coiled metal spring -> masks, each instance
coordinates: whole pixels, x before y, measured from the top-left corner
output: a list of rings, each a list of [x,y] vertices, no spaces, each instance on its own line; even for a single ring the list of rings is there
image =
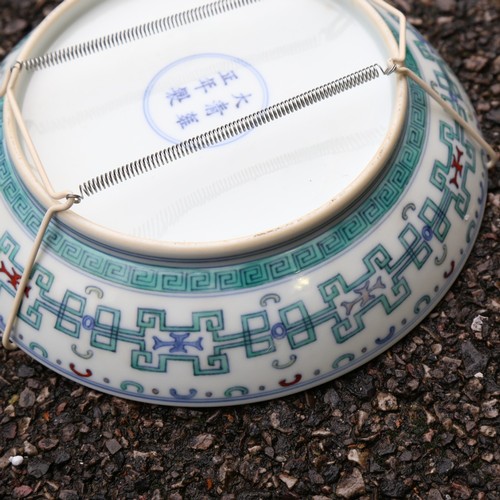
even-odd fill
[[[225,141],[300,110],[378,78],[382,74],[386,73],[379,65],[375,64],[304,93],[214,129],[122,166],[100,175],[80,185],[79,190],[81,198],[93,195],[110,187],[173,162],[196,152]]]
[[[211,18],[262,1],[260,0],[220,0],[210,3],[136,26],[82,43],[71,46],[20,62],[22,68],[29,70],[44,69],[101,52],[159,34],[197,22]]]

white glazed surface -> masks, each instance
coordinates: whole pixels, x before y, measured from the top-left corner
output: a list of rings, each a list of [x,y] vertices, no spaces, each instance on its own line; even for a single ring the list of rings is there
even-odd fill
[[[381,353],[414,327],[448,290],[468,255],[478,230],[485,200],[486,172],[483,155],[440,108],[412,83],[406,125],[393,160],[365,194],[343,214],[332,214],[331,224],[286,249],[239,256],[238,260],[177,261],[124,254],[122,249],[108,248],[79,236],[60,223],[54,224],[47,238],[48,247],[40,255],[20,312],[14,339],[28,353],[65,376],[102,391],[146,402],[200,406],[237,404],[272,398],[302,390],[339,376]],[[30,245],[40,210],[27,204],[12,175],[2,172],[0,234],[0,322],[5,320]],[[408,62],[467,118],[473,121],[473,112],[453,76],[427,43],[409,30]],[[0,167],[8,173],[10,160],[0,158]]]
[[[390,55],[378,32],[355,3],[300,0],[276,0],[256,4],[155,37],[57,67],[31,73],[24,83],[28,90],[22,96],[22,110],[39,153],[56,190],[75,190],[80,183],[101,173],[321,85],[375,63],[385,64]],[[381,78],[364,88],[355,89],[289,117],[124,184],[74,208],[75,212],[99,225],[140,238],[178,242],[210,242],[246,237],[287,225],[331,201],[359,176],[375,155],[391,124],[396,90],[395,79]],[[98,3],[73,22],[45,49],[50,51],[199,5],[203,2],[151,0],[144,2],[110,0]]]

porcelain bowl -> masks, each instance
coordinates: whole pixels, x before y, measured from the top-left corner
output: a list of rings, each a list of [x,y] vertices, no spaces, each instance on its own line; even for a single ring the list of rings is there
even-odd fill
[[[295,136],[286,127],[312,128],[316,115],[298,114],[296,121],[244,135],[231,143],[210,149],[201,162],[215,175],[219,164],[234,165],[255,153],[260,170],[241,170],[236,178],[224,170],[218,182],[202,179],[205,171],[161,184],[173,186],[169,195],[153,194],[160,177],[125,184],[115,194],[101,193],[91,216],[74,208],[53,219],[32,272],[11,338],[24,352],[61,375],[96,390],[143,402],[168,405],[209,406],[242,404],[284,396],[322,384],[355,369],[389,348],[422,321],[450,288],[469,255],[479,229],[485,205],[487,181],[486,155],[458,124],[413,81],[394,74],[385,90],[361,89],[346,102],[333,100],[327,112],[337,128],[320,127],[326,136],[309,145],[306,130]],[[206,101],[204,117],[178,113],[169,121],[158,114],[162,94],[165,107],[184,106],[196,87],[180,86],[174,79],[206,64],[217,77],[220,91],[239,80],[232,95],[242,107],[254,96],[256,109],[275,102],[274,80],[279,81],[281,69],[271,76],[271,66],[297,52],[305,63],[316,53],[324,54],[344,31],[357,51],[356,24],[380,37],[381,53],[398,44],[398,20],[369,2],[330,1],[334,22],[298,49],[289,45],[264,54],[253,42],[243,57],[237,47],[191,48],[166,56],[136,84],[134,80],[126,91],[116,85],[116,95],[93,109],[92,102],[63,120],[60,115],[68,103],[54,104],[55,98],[39,99],[58,78],[68,87],[65,66],[21,77],[16,89],[23,113],[46,164],[61,162],[50,175],[56,180],[72,173],[73,164],[89,153],[64,135],[76,127],[80,141],[108,166],[110,152],[137,142],[135,130],[125,135],[117,124],[111,134],[103,116],[111,109],[117,123],[142,121],[147,132],[139,132],[139,143],[178,141],[207,126],[210,116]],[[4,329],[27,258],[41,221],[51,201],[32,168],[9,105],[4,99],[0,107],[0,326]],[[111,0],[103,2],[66,1],[11,56],[23,60],[58,46],[96,19],[95,29],[106,32],[104,19],[99,25],[100,8],[121,9]],[[428,83],[470,123],[475,124],[474,111],[459,82],[439,55],[416,30],[408,26],[406,66]],[[164,203],[185,191],[199,193],[173,208],[200,222],[177,222],[170,213],[146,225],[149,233],[126,233],[142,203]],[[318,155],[327,171],[344,165],[348,180],[339,187],[319,173],[307,203],[308,178],[294,177],[297,163],[303,174]],[[79,104],[92,91],[108,84],[104,71],[124,63],[119,48],[110,56],[96,55],[99,79],[85,81],[77,93]],[[365,157],[358,158],[371,131],[359,125],[372,119],[379,129],[372,142],[378,146]],[[132,101],[139,104],[131,119],[121,119],[122,107]],[[224,198],[220,214],[212,215],[205,201]],[[165,2],[148,0],[143,8],[153,17]],[[167,226],[180,227],[180,233],[164,239],[157,234]],[[209,81],[197,76],[199,95],[209,94]],[[341,62],[346,73],[360,66],[356,57]],[[279,1],[267,4],[276,18],[285,6]],[[106,136],[104,145],[90,148],[93,135]],[[250,30],[235,14],[228,14],[241,31]],[[193,44],[190,26],[177,31]],[[389,109],[381,126],[377,106]],[[280,155],[269,150],[286,137]],[[305,148],[289,155],[302,136]],[[279,206],[289,207],[282,221],[277,213]],[[169,13],[186,5],[172,0]],[[251,188],[248,206],[238,204]],[[220,105],[217,112],[222,124],[227,117]],[[223,227],[223,218],[231,219],[230,232]],[[147,193],[135,207],[137,191]],[[212,155],[222,155],[222,161],[212,164]],[[181,233],[189,225],[195,236]],[[280,95],[294,95],[292,86]],[[302,10],[297,18],[309,22]],[[193,188],[199,174],[201,187]],[[319,10],[329,2],[316,2]]]

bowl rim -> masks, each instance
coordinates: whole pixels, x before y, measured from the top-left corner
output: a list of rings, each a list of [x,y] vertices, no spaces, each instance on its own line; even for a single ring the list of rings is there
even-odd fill
[[[405,77],[396,73],[394,105],[390,123],[377,151],[358,176],[333,198],[315,209],[294,220],[265,232],[238,238],[205,242],[181,242],[146,239],[126,234],[110,229],[69,210],[58,215],[61,222],[71,230],[73,234],[80,234],[86,239],[110,248],[145,256],[186,260],[207,260],[246,255],[286,246],[289,242],[306,238],[343,211],[368,190],[373,181],[381,172],[397,146],[405,122],[408,102],[408,91]],[[4,109],[4,123],[3,130],[6,149],[15,169],[36,201],[46,209],[55,203],[40,182],[34,175],[21,145],[21,141],[9,102],[6,98],[3,103]],[[24,60],[36,53],[36,47],[55,23],[60,22],[76,8],[91,8],[88,2],[80,0],[64,0],[30,35],[20,50],[19,59]],[[395,36],[379,11],[367,0],[353,0],[355,4],[374,25],[391,52],[397,53],[399,47]]]

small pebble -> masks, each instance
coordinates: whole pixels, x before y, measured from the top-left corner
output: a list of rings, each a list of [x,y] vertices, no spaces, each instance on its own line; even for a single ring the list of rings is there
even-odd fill
[[[21,456],[17,455],[9,458],[9,462],[15,467],[19,467],[24,462],[24,458]]]
[[[386,412],[394,411],[398,409],[398,403],[397,399],[393,394],[387,393],[377,393],[377,405],[380,410]]]
[[[339,497],[347,499],[356,498],[365,493],[365,483],[362,474],[360,470],[355,467],[351,472],[344,475],[337,484],[336,493]]]
[[[479,315],[475,317],[471,325],[472,332],[473,331],[478,332],[482,332],[483,328],[484,321],[488,318],[483,316]]]

